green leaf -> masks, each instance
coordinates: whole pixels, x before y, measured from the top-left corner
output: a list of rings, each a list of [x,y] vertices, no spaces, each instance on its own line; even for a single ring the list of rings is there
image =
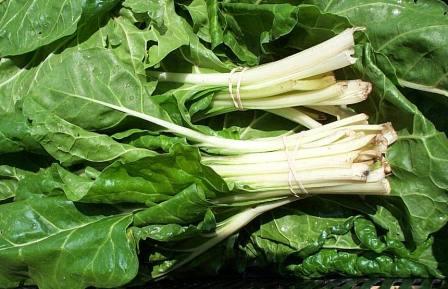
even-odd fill
[[[447,203],[448,177],[443,172],[448,170],[448,140],[446,135],[437,131],[432,123],[426,119],[417,108],[403,96],[393,83],[376,65],[376,60],[382,56],[374,54],[370,46],[366,44],[363,49],[357,52],[361,60],[357,64],[358,73],[374,83],[374,89],[367,102],[357,105],[358,111],[364,111],[369,114],[374,123],[391,121],[399,135],[395,144],[388,150],[387,157],[393,169],[394,175],[391,179],[392,195],[400,196],[407,208],[407,220],[410,225],[415,242],[422,242],[427,239],[429,234],[435,232],[444,226],[448,220],[448,207]],[[423,201],[428,207],[422,206]]]
[[[13,85],[15,81],[25,70],[21,69],[15,64],[13,60],[5,58],[0,58],[0,71],[3,71],[0,75],[0,113],[4,113],[13,112],[15,109],[15,99],[14,95],[10,93],[10,87]]]
[[[110,27],[106,27],[111,31],[108,34],[108,40],[114,51],[121,62],[131,66],[135,72],[144,76],[145,74],[143,62],[144,64],[146,57],[146,43],[151,37],[151,33],[148,31],[139,29],[129,21],[122,17],[118,17],[109,22]]]
[[[25,150],[32,152],[41,152],[42,150],[39,144],[35,141],[31,135],[29,125],[23,115],[19,113],[8,113],[4,114],[0,114],[0,154],[24,151]]]
[[[138,159],[147,156],[151,156],[156,153],[149,150],[137,148],[133,146],[120,143],[105,135],[87,131],[78,126],[70,123],[44,109],[32,99],[28,99],[25,105],[26,112],[31,121],[30,132],[33,138],[54,158],[66,167],[81,162],[92,162],[96,163],[111,162],[117,159],[132,160]]]
[[[36,80],[36,84],[30,93],[30,97],[41,106],[70,122],[89,130],[110,128],[116,126],[125,120],[126,115],[107,107],[86,101],[80,98],[91,99],[117,105],[124,105],[130,109],[150,114],[156,117],[166,120],[170,119],[166,112],[152,101],[146,86],[134,72],[133,68],[124,64],[111,50],[96,48],[79,51],[75,50],[56,55],[40,67],[40,72]],[[33,108],[26,108],[27,105],[33,106],[30,101],[25,104],[25,111]],[[92,62],[97,63],[92,66]]]
[[[291,32],[298,22],[298,8],[289,4],[267,4],[261,5],[245,3],[229,3],[223,2],[220,7],[222,11],[220,15],[221,28],[216,25],[213,26],[213,33],[218,36],[221,32],[218,29],[223,29],[223,41],[242,62],[250,66],[258,64],[263,54],[270,54],[267,44],[270,43]],[[215,9],[215,14],[219,11]],[[218,43],[213,44],[215,47]],[[216,37],[217,41],[220,38]]]
[[[395,258],[384,255],[358,255],[357,253],[345,252],[339,252],[333,249],[326,249],[304,259],[303,264],[291,265],[286,269],[298,277],[307,277],[315,278],[336,273],[351,276],[389,276],[406,278],[418,276],[429,277],[429,273],[425,266],[414,261],[403,258]]]
[[[0,202],[12,198],[16,195],[17,188],[19,184],[19,182],[29,173],[11,166],[5,165],[0,165]]]
[[[77,30],[78,23],[82,22],[82,17],[92,17],[109,10],[118,2],[115,0],[87,1],[71,1],[55,2],[49,3],[44,0],[34,0],[30,1],[18,0],[8,0],[0,2],[0,57],[23,54],[34,50],[40,47],[51,43],[66,36],[73,34]]]
[[[83,195],[79,195],[76,201],[100,203],[118,203],[122,202],[146,204],[150,206],[170,199],[192,185],[196,184],[208,191],[208,195],[212,196],[214,191],[219,191],[226,190],[226,185],[223,180],[210,169],[200,163],[200,156],[197,149],[179,145],[174,145],[169,154],[158,155],[150,157],[143,157],[138,160],[130,162],[125,162],[118,161],[105,168],[95,179],[88,191]]]
[[[429,239],[414,250],[407,248],[404,243],[390,235],[381,235],[376,229],[374,223],[360,216],[356,216],[353,212],[336,203],[330,198],[323,198],[313,197],[297,203],[297,205],[278,209],[261,217],[247,229],[249,241],[245,241],[247,237],[240,237],[240,246],[243,250],[249,266],[253,263],[257,266],[275,266],[279,271],[287,274],[292,273],[301,277],[318,277],[330,273],[334,273],[363,276],[376,274],[394,276],[427,276],[431,274],[440,277],[440,273],[437,269],[438,264],[431,251],[433,241]],[[390,256],[389,260],[400,263],[395,265],[389,264],[382,259]],[[334,256],[327,259],[319,259],[331,251]],[[339,258],[346,260],[340,263]]]
[[[207,10],[210,7],[205,0],[194,0],[188,4],[183,6],[189,13],[192,19],[193,24],[192,26],[193,30],[197,35],[201,39],[207,42],[211,42],[211,39],[209,23],[210,21],[208,17]]]
[[[401,1],[373,0],[355,0],[337,1],[327,0],[325,1],[310,1],[327,12],[347,17],[353,25],[365,27],[373,48],[377,51],[385,54],[395,67],[400,84],[412,88],[448,96],[448,53],[445,48],[448,40],[448,17],[446,17],[448,6],[441,1],[436,0],[420,1],[405,0]]]
[[[34,0],[32,1],[2,1],[0,4],[0,28],[0,56],[17,55],[25,53],[34,50],[39,47],[50,43],[63,37],[74,33],[83,11],[83,1],[69,1],[48,3],[41,0]]]
[[[215,54],[201,43],[199,38],[185,19],[177,14],[175,10],[175,4],[173,0],[155,1],[146,1],[126,0],[123,5],[129,8],[136,13],[145,13],[147,16],[147,21],[151,29],[149,31],[150,38],[149,39],[151,45],[148,48],[148,54],[146,67],[151,67],[157,65],[170,53],[177,49],[181,48],[182,54],[185,60],[195,65],[214,69],[219,71],[223,71],[227,70],[227,66],[223,64]]]
[[[51,197],[47,198],[31,198],[26,200],[0,205],[0,281],[3,287],[16,287],[25,281],[45,289],[67,288],[82,289],[90,286],[107,288],[123,285],[132,280],[137,273],[138,264],[135,241],[127,229],[132,220],[131,215],[123,215],[111,216],[94,214],[95,210],[90,210],[88,214],[82,212],[75,204],[60,197]]]

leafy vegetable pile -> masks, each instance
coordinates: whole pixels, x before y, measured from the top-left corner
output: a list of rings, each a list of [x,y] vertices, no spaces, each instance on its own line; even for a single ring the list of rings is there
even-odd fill
[[[310,278],[336,276],[444,277],[448,272],[447,237],[448,205],[448,124],[445,117],[448,106],[448,6],[440,1],[382,1],[378,0],[308,1],[236,1],[196,0],[175,2],[171,0],[0,1],[0,288],[13,288],[25,283],[43,288],[108,288],[145,283],[152,279],[186,273],[188,277],[263,269],[283,275]]]

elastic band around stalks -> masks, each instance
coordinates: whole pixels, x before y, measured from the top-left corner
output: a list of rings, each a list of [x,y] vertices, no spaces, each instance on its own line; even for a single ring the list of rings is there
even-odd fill
[[[283,135],[282,139],[284,146],[285,152],[287,159],[289,169],[288,176],[288,182],[289,188],[291,192],[295,197],[300,198],[300,193],[309,194],[309,193],[304,186],[298,177],[295,171],[295,158],[290,156],[291,155],[288,149],[287,142],[286,143],[287,138]],[[301,191],[297,192],[294,188],[292,181],[293,179],[299,187]],[[299,147],[299,143],[298,140],[293,150],[293,154],[296,152]]]
[[[244,108],[241,100],[240,89],[243,72],[247,70],[247,68],[237,67],[233,69],[232,69],[230,73],[229,72],[228,87],[229,93],[234,105],[237,110],[244,110]],[[237,81],[236,93],[236,97],[234,96],[233,91],[233,74],[238,71],[236,70],[240,70]]]

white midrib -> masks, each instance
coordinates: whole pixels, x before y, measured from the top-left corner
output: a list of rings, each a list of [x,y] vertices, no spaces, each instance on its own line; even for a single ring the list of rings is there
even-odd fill
[[[166,128],[174,132],[188,137],[196,141],[203,141],[205,137],[209,137],[205,135],[195,131],[169,122],[152,116],[147,114],[130,109],[126,107],[113,104],[99,100],[90,98],[80,95],[58,90],[56,89],[49,88],[49,90],[70,96],[74,97],[104,106],[127,114],[133,116],[143,119],[155,124]]]
[[[413,89],[425,91],[438,94],[443,95],[448,97],[448,91],[446,90],[440,89],[433,86],[429,86],[420,84],[413,82],[407,81],[403,79],[398,79],[399,84],[405,87],[411,88]]]

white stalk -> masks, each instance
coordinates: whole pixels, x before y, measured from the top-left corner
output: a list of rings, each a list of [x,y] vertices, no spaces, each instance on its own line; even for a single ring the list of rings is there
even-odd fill
[[[274,86],[292,79],[302,79],[309,78],[313,76],[340,69],[355,63],[357,59],[352,57],[354,50],[348,50],[342,52],[334,57],[329,59],[325,62],[318,63],[314,66],[311,66],[307,68],[284,76],[280,78],[271,79],[265,82],[265,86],[266,85]]]
[[[241,76],[241,85],[260,82],[285,76],[310,67],[314,67],[320,63],[325,63],[327,59],[330,59],[335,56],[348,49],[352,49],[354,45],[353,33],[359,29],[351,28],[330,39],[315,46],[280,60],[249,69]],[[204,84],[221,85],[226,86],[230,77],[230,73],[220,73],[198,74],[159,72],[151,71],[150,75],[159,79],[159,81],[166,81],[188,83]],[[309,76],[323,73],[327,71],[331,71],[336,69],[328,69],[319,73],[315,73]],[[346,66],[352,64],[348,63]]]
[[[339,120],[348,117],[355,115],[356,113],[351,109],[342,105],[341,106],[337,106],[331,105],[329,106],[320,105],[316,106],[307,106],[307,107],[312,109],[318,111],[334,116]]]
[[[349,95],[355,95],[360,92],[350,91],[356,87],[348,85],[345,81],[343,82],[339,82],[326,88],[320,90],[303,92],[290,92],[283,94],[263,98],[249,99],[242,101],[244,108],[249,109],[272,109],[305,105],[320,103],[326,100],[341,97],[346,94]],[[229,95],[226,99],[218,100],[213,99],[212,107],[234,107],[233,101],[231,99]]]
[[[344,104],[350,104],[362,101],[366,99],[371,90],[371,85],[370,83],[357,80],[350,80],[348,81],[342,81],[323,89],[319,90],[303,92],[289,92],[284,94],[276,95],[269,97],[251,99],[247,99],[242,102],[245,109],[273,109],[298,106],[313,105]],[[233,107],[235,106],[229,96],[225,99],[219,100],[214,99],[212,103],[212,107],[224,108]]]
[[[372,85],[368,82],[364,82],[359,80],[357,81],[349,81],[347,85],[352,87],[347,89],[346,93],[337,96],[333,98],[324,100],[318,103],[313,104],[316,106],[323,105],[345,105],[357,103],[365,100],[372,89]]]
[[[267,97],[284,93],[297,90],[304,91],[315,90],[322,89],[336,83],[335,77],[331,75],[332,76],[325,76],[321,78],[313,79],[292,79],[276,85],[271,85],[268,83],[259,83],[240,87],[240,93],[241,99],[250,99]],[[223,89],[225,90],[214,95],[214,100],[225,100],[229,99],[229,93],[227,89]],[[235,88],[233,93],[236,93]]]
[[[360,195],[386,195],[390,194],[391,188],[387,179],[383,179],[377,182],[363,183],[349,184],[330,186],[323,187],[307,188],[308,193],[312,195],[325,194]],[[232,204],[244,202],[280,198],[291,196],[291,190],[287,189],[285,190],[279,190],[258,192],[244,193],[231,195],[213,200],[213,203],[218,204]]]
[[[147,121],[165,128],[171,132],[179,135],[184,136],[190,140],[198,142],[198,145],[204,148],[213,148],[222,149],[221,153],[226,153],[235,154],[247,152],[258,152],[273,151],[281,149],[283,145],[281,138],[269,138],[256,140],[235,140],[219,137],[207,135],[201,133],[193,130],[164,120],[132,109],[96,99],[78,95],[72,95],[72,97],[78,98],[83,100],[101,105]]]
[[[309,148],[299,148],[293,151],[289,152],[296,160],[310,158],[335,155],[349,152],[361,149],[371,142],[375,139],[375,135],[367,135],[348,143],[334,144],[323,147]],[[254,163],[265,163],[274,159],[278,161],[287,161],[287,157],[286,153],[283,149],[282,151],[277,151],[261,153],[252,153],[235,156],[215,157],[203,157],[204,161],[209,163],[212,162],[216,164],[228,164],[237,163],[241,164]]]
[[[286,137],[286,143],[288,148],[294,148],[298,140],[302,144],[311,142],[333,134],[337,130],[345,130],[343,129],[353,130],[380,131],[384,129],[384,125],[364,125],[367,121],[367,115],[363,114],[359,114],[352,117],[330,123],[317,128],[304,131]],[[209,140],[200,144],[201,147],[223,148],[222,153],[235,154],[240,153],[271,152],[280,150],[284,150],[284,142],[282,137],[274,137],[255,140],[233,140],[216,137],[210,137],[213,141]],[[358,122],[361,125],[357,125]]]
[[[291,108],[287,107],[289,108],[272,109],[266,110],[269,112],[287,119],[299,124],[305,127],[310,129],[322,126],[322,124],[315,120],[311,117],[297,108]]]
[[[355,162],[363,162],[367,161],[374,160],[381,158],[381,153],[376,150],[363,150],[362,152],[361,150],[358,156],[355,160]]]
[[[310,135],[315,135],[324,132],[328,135],[329,134],[333,132],[333,130],[339,128],[352,125],[363,124],[367,124],[368,117],[366,114],[362,113],[347,118],[326,124],[318,128],[313,129],[311,130],[305,131],[289,136],[288,135],[288,140],[291,139],[303,138]]]
[[[304,144],[298,144],[298,147],[302,148],[306,148],[321,147],[332,144],[337,142],[341,139],[344,140],[348,138],[355,138],[356,136],[360,137],[354,131],[350,130],[336,130],[334,133],[324,138],[311,142]]]
[[[208,165],[220,175],[220,176],[225,177],[241,176],[245,175],[262,174],[289,173],[290,165],[287,161],[275,161],[275,160],[264,165],[256,164],[234,164],[228,165],[216,164],[218,165],[210,164]],[[326,157],[321,157],[305,159],[295,162],[294,163],[294,169],[297,171],[326,168],[346,168],[350,167],[359,154],[359,152],[349,152],[349,153]]]
[[[304,107],[296,107],[294,108],[304,113],[315,120],[320,121],[326,120],[328,118],[323,113],[313,110],[307,108],[303,106]]]
[[[334,168],[316,169],[305,171],[296,172],[297,180],[299,182],[306,187],[306,185],[312,183],[340,181],[356,181],[365,182],[369,173],[369,166],[361,163],[355,163],[349,168]],[[291,183],[291,178],[289,174],[281,173],[277,174],[263,174],[238,176],[225,178],[226,181],[232,181],[238,184],[252,187],[253,188],[280,188],[292,184],[295,188],[299,188],[298,183],[297,185],[294,177]]]
[[[366,181],[368,183],[375,183],[382,180],[386,178],[385,169],[382,165],[380,168],[370,171]]]

